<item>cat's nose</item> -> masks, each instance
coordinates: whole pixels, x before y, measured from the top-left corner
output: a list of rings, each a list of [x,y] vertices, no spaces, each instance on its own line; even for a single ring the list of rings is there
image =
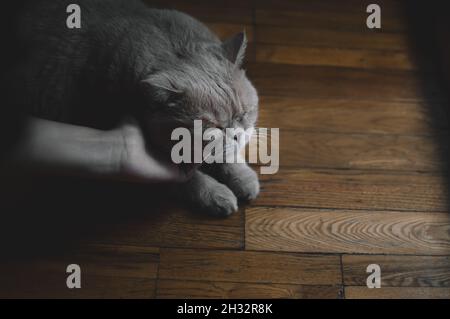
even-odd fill
[[[240,145],[244,145],[245,143],[245,136],[244,132],[237,132],[233,137],[234,140],[236,144]]]

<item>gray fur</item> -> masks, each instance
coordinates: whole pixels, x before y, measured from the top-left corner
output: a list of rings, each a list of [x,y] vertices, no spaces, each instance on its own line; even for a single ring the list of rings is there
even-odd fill
[[[113,127],[126,115],[132,115],[136,117],[144,130],[150,147],[159,147],[163,144],[168,144],[166,135],[160,135],[168,128],[183,125],[190,126],[195,119],[202,119],[207,127],[240,127],[245,129],[254,126],[257,116],[258,99],[256,91],[241,68],[247,41],[243,33],[222,42],[200,22],[185,14],[176,11],[151,9],[137,0],[79,0],[75,3],[81,6],[82,29],[69,29],[65,27],[67,5],[73,2],[69,0],[37,0],[29,2],[19,23],[21,45],[28,54],[19,62],[11,75],[16,101],[29,112],[40,117],[105,129]],[[206,210],[215,212],[220,215],[227,215],[237,208],[233,193],[223,184],[200,172],[182,191]],[[238,171],[249,170],[237,178],[222,179],[241,199],[250,199],[256,196],[259,189],[256,176],[249,167],[240,165]],[[240,182],[246,190],[241,190],[235,181],[248,178]],[[231,171],[228,167],[224,174],[229,176]],[[222,168],[215,168],[216,173]]]

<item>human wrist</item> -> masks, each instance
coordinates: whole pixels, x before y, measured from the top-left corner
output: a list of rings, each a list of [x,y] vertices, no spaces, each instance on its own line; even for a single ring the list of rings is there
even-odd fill
[[[96,142],[99,146],[97,147],[100,151],[102,155],[99,159],[97,165],[92,166],[96,173],[105,175],[109,175],[112,177],[118,177],[123,174],[123,163],[125,151],[125,142],[124,138],[123,133],[120,128],[112,130],[99,132],[97,137],[95,137]]]

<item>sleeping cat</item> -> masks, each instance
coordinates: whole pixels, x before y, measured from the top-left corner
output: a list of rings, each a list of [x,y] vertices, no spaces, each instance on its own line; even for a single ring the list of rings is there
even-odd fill
[[[34,0],[26,3],[18,23],[20,47],[23,54],[9,77],[15,102],[23,106],[28,113],[44,118],[103,129],[113,128],[125,115],[131,115],[139,121],[150,148],[166,152],[170,141],[170,132],[177,127],[192,129],[194,120],[202,120],[203,128],[241,128],[246,130],[254,126],[257,118],[258,102],[257,92],[241,68],[246,46],[245,34],[241,33],[223,42],[200,22],[185,14],[176,11],[151,9],[137,0],[76,0],[81,9],[81,29],[69,29],[66,25],[66,7],[73,1],[59,0]],[[259,194],[259,183],[256,173],[244,163],[205,164],[196,170],[189,181],[177,186],[177,192],[201,210],[217,216],[227,216],[238,209],[238,200],[252,200]],[[239,143],[233,139],[226,143]],[[245,145],[234,145],[240,149]]]

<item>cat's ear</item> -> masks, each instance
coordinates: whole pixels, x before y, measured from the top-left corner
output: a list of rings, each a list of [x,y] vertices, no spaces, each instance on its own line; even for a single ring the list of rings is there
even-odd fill
[[[239,67],[242,65],[244,57],[247,44],[247,40],[245,32],[243,31],[226,40],[222,44],[222,48],[225,56],[228,60],[234,64]]]
[[[157,98],[161,100],[167,99],[168,97],[181,94],[182,92],[176,85],[174,81],[172,80],[168,74],[162,72],[160,73],[153,74],[141,81],[141,85],[145,90],[149,92]]]

